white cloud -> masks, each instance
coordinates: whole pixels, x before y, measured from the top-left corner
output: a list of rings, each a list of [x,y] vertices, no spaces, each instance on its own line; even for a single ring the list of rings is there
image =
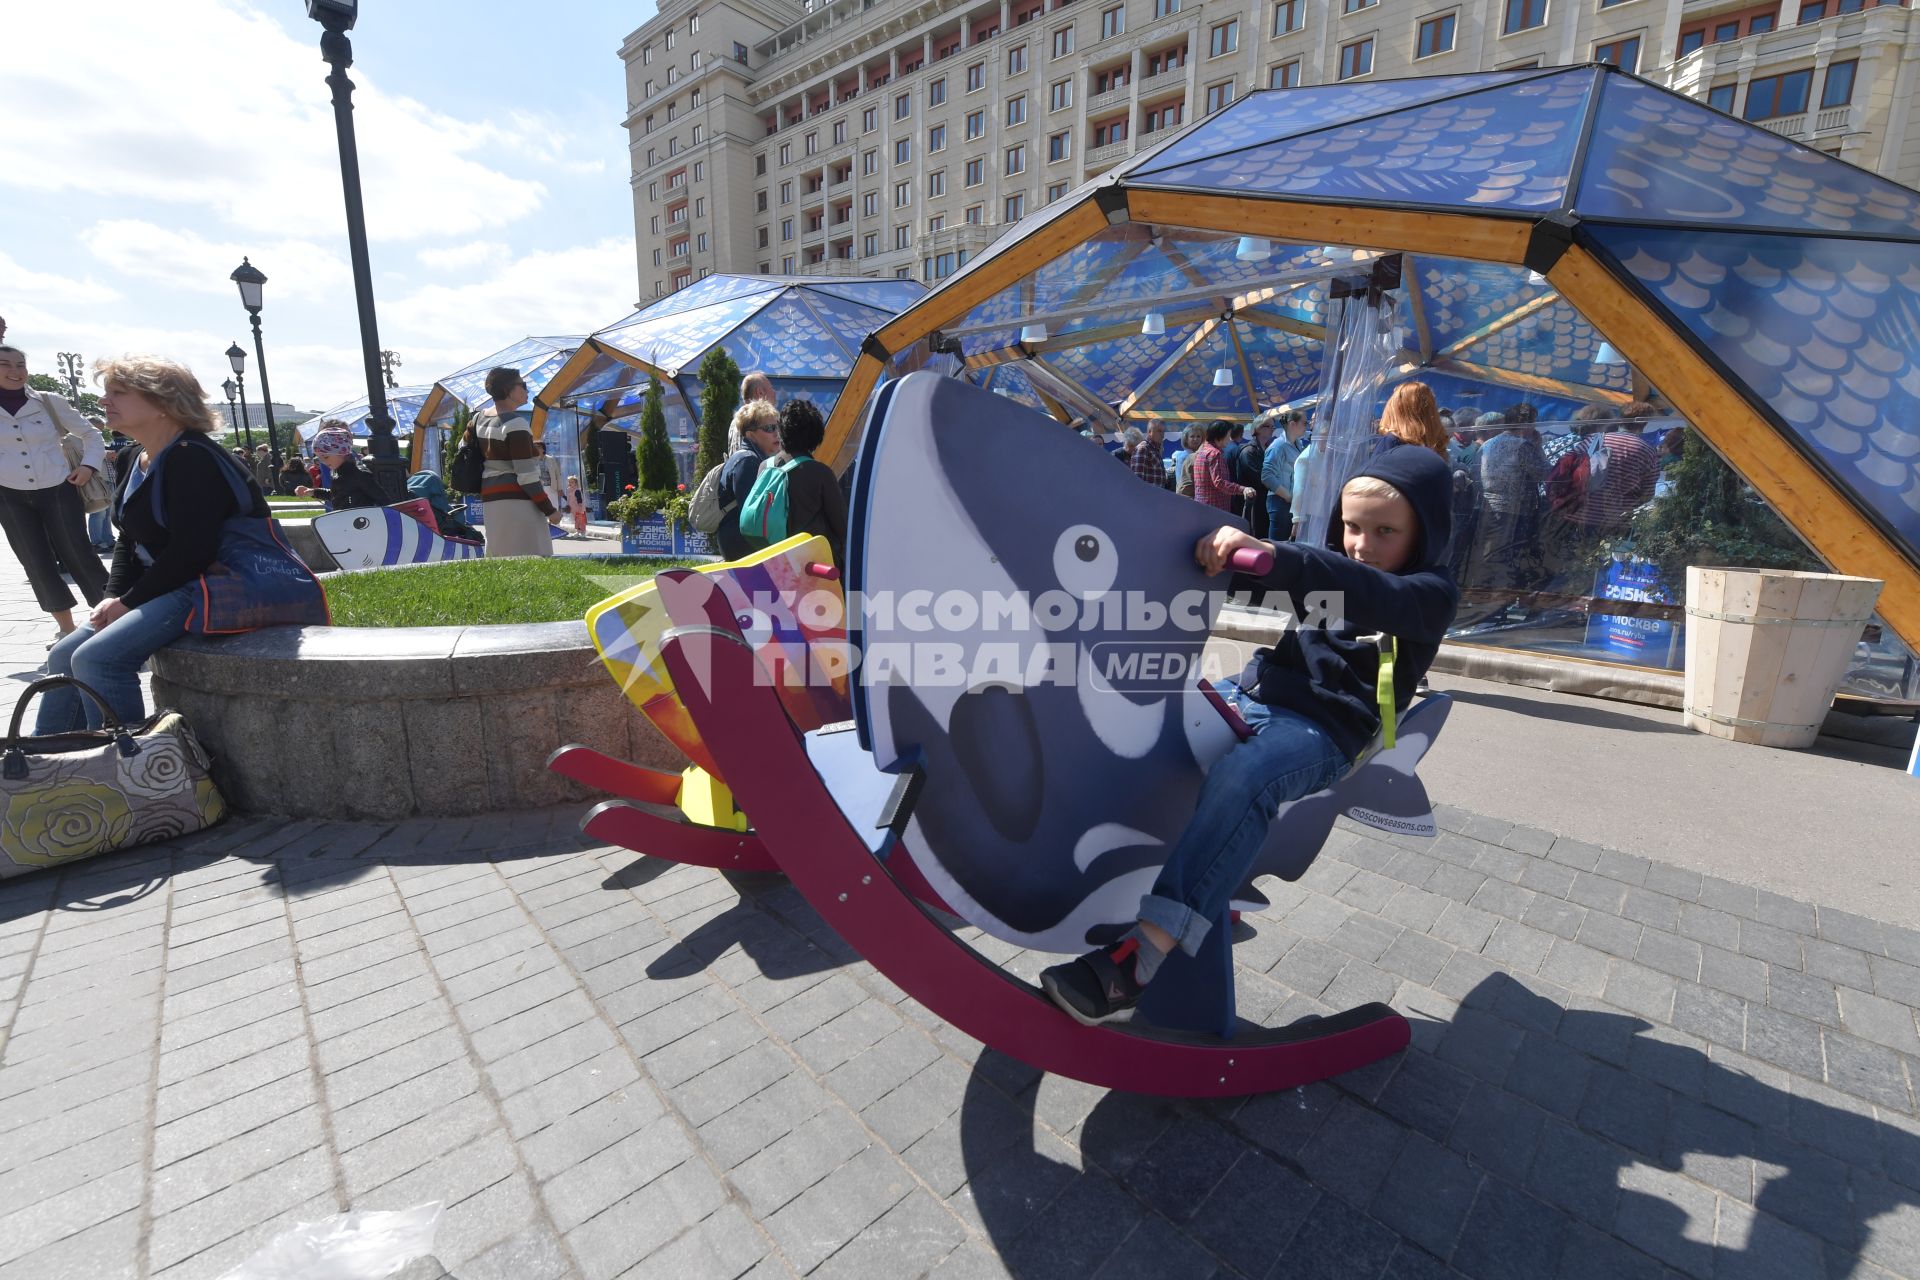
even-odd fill
[[[457,271],[482,266],[502,266],[511,259],[508,245],[494,241],[473,241],[468,243],[441,248],[422,249],[417,255],[420,262],[428,268],[443,271]]]
[[[101,222],[81,233],[80,239],[97,259],[120,273],[177,289],[239,297],[229,275],[245,256],[269,275],[266,299],[327,297],[352,288],[351,273],[343,253],[330,251],[309,241],[213,242],[195,232],[163,228],[149,222],[123,219]]]
[[[18,298],[71,306],[89,306],[113,303],[121,297],[117,291],[92,279],[76,280],[54,274],[36,271],[23,266],[4,253],[0,253],[0,290],[9,300]]]
[[[430,335],[438,350],[466,352],[430,376],[437,377],[529,335],[581,335],[629,314],[637,285],[633,242],[612,237],[594,244],[532,253],[506,263],[485,278],[458,286],[432,284],[382,307],[382,333]],[[408,369],[424,368],[410,351]]]
[[[89,0],[83,57],[14,57],[0,83],[0,117],[34,121],[9,139],[8,181],[47,193],[69,191],[210,207],[235,228],[295,237],[341,237],[344,220],[330,96],[315,41],[296,41],[268,18],[231,0]],[[458,235],[508,224],[537,210],[546,189],[493,165],[493,156],[538,146],[517,127],[451,118],[409,98],[385,92],[356,68],[355,116],[368,223],[386,238]],[[7,13],[8,45],[15,49],[58,50],[72,46],[71,7],[18,4]]]

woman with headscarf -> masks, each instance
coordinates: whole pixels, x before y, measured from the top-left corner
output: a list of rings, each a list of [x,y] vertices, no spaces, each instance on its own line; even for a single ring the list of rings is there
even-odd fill
[[[359,467],[352,454],[351,436],[346,425],[335,418],[322,421],[310,445],[320,463],[332,471],[331,482],[328,487],[296,487],[296,496],[318,496],[325,500],[330,511],[385,506],[389,500],[371,476]]]

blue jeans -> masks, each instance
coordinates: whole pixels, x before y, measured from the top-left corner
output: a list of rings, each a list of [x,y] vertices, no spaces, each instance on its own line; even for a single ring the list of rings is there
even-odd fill
[[[189,584],[132,609],[99,632],[85,622],[58,642],[48,654],[47,673],[72,676],[96,690],[123,723],[136,723],[146,716],[138,672],[152,654],[184,635],[185,622],[197,599],[197,584]],[[45,735],[101,726],[101,715],[92,701],[65,686],[47,693],[40,698],[35,733]]]
[[[1340,777],[1351,761],[1318,724],[1295,712],[1265,705],[1247,696],[1234,681],[1222,680],[1215,686],[1255,732],[1214,763],[1203,782],[1194,813],[1152,888],[1142,899],[1138,919],[1162,927],[1188,955],[1196,954],[1211,925],[1226,912],[1231,895],[1244,884],[1280,805],[1324,790]]]
[[[87,514],[87,529],[89,542],[96,548],[104,547],[113,544],[115,537],[110,521],[108,509],[103,509]]]
[[[1293,516],[1289,500],[1268,494],[1266,501],[1269,529],[1268,538],[1272,541],[1285,541],[1291,538]]]

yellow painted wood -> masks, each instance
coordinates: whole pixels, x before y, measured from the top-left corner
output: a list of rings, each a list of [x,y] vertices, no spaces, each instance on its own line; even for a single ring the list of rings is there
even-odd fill
[[[547,383],[533,400],[530,418],[531,427],[535,440],[542,439],[548,413],[582,376],[603,351],[590,336],[568,359]]]
[[[1558,289],[1691,422],[1837,572],[1885,582],[1879,602],[1880,615],[1909,647],[1920,647],[1920,571],[1847,497],[1785,439],[1642,301],[1581,247],[1574,245],[1548,275]]]
[[[859,425],[865,415],[867,402],[885,370],[885,365],[879,358],[864,352],[856,361],[828,420],[822,443],[815,456],[834,459],[832,465],[838,473],[851,463]]]
[[[1407,255],[1403,261],[1403,269],[1410,307],[1414,323],[1421,363],[1429,362],[1433,356],[1432,340],[1419,281],[1417,256]]]
[[[1134,189],[1128,191],[1129,216],[1135,221],[1153,222],[1238,235],[1258,235],[1291,243],[1330,243],[1519,265],[1523,261],[1532,223],[1521,220],[1294,202],[1266,197],[1202,195]]]
[[[675,803],[692,823],[742,832],[748,829],[748,819],[733,803],[732,792],[724,782],[698,765],[689,765],[682,773],[682,779]]]

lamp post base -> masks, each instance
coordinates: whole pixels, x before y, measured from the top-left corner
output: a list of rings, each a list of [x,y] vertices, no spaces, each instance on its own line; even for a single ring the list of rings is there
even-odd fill
[[[402,501],[410,496],[406,488],[407,470],[405,461],[398,457],[386,457],[370,456],[366,462],[366,469],[390,502]]]

